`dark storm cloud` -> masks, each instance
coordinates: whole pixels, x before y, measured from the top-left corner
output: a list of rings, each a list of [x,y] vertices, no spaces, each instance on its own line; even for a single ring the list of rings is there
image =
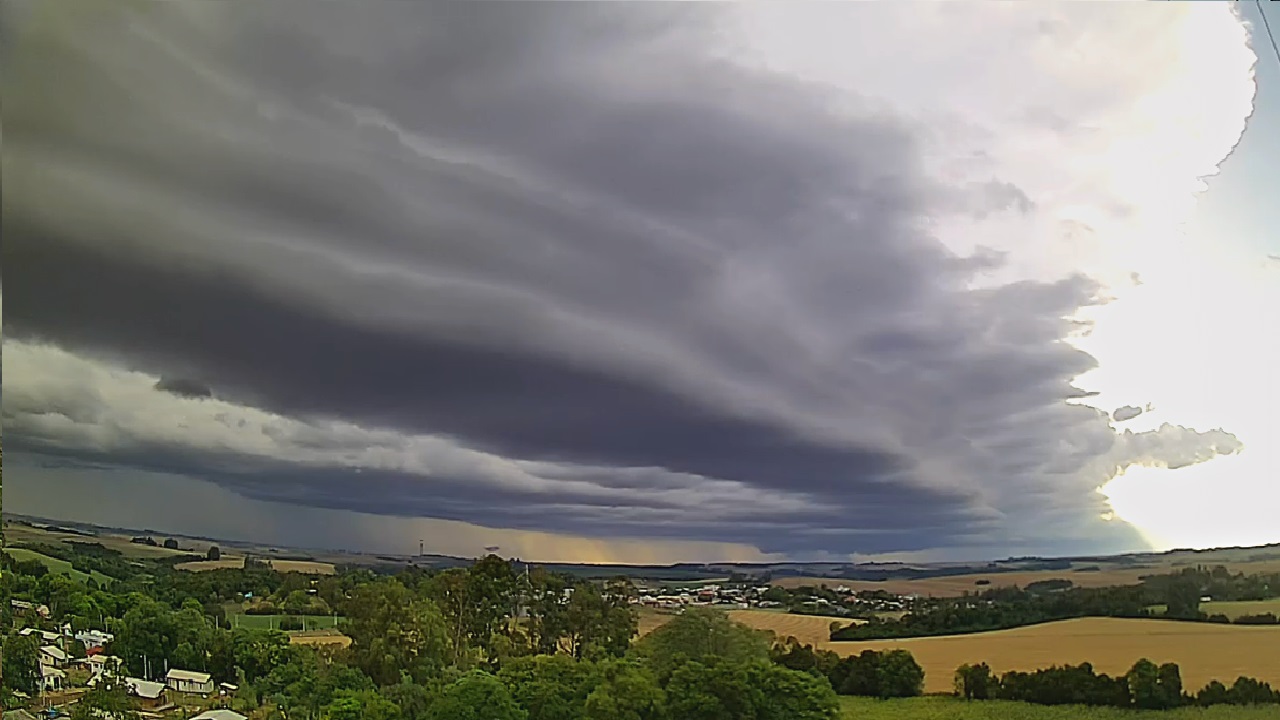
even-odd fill
[[[948,189],[925,177],[909,126],[889,115],[832,108],[827,90],[709,58],[717,10],[700,6],[540,4],[385,4],[369,7],[265,5],[150,5],[132,17],[71,15],[28,36],[5,76],[7,337],[45,342],[161,377],[198,377],[226,401],[316,423],[332,419],[440,439],[520,465],[521,481],[495,482],[484,458],[439,471],[429,457],[411,467],[315,466],[307,453],[360,451],[368,438],[321,429],[308,441],[292,430],[219,419],[218,439],[182,438],[114,418],[100,388],[61,396],[52,387],[5,402],[6,429],[38,447],[127,459],[139,466],[208,478],[250,497],[387,514],[417,514],[515,527],[740,541],[771,551],[882,552],[967,543],[1091,543],[1102,501],[1093,492],[1115,465],[1159,453],[1166,441],[1204,443],[1176,431],[1131,442],[1111,431],[1106,413],[1064,403],[1088,394],[1071,383],[1094,359],[1060,341],[1078,328],[1066,317],[1097,301],[1097,287],[1082,276],[969,291],[968,280],[1001,262],[990,250],[959,258],[926,233],[921,217],[960,198],[974,215],[1035,207],[1024,191],[1004,181]],[[724,493],[735,482],[755,509],[749,522],[682,501]],[[225,432],[254,431],[278,458],[231,447]],[[378,449],[405,456],[409,442]],[[1205,458],[1200,445],[1177,455]]]

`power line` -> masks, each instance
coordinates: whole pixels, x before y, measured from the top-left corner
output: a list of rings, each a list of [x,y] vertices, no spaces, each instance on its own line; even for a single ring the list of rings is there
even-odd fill
[[[1261,0],[1255,0],[1258,12],[1262,19],[1265,30],[1278,63],[1280,63],[1280,49],[1270,27],[1266,13],[1264,12]]]

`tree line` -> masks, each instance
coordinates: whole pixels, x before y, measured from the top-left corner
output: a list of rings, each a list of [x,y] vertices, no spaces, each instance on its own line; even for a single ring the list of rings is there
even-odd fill
[[[1194,694],[1184,692],[1179,665],[1172,663],[1156,664],[1144,658],[1137,661],[1127,673],[1116,678],[1095,671],[1091,664],[1055,666],[1031,672],[1011,671],[997,677],[986,663],[961,665],[954,674],[955,695],[971,700],[1002,699],[1049,705],[1079,705],[1160,710],[1189,706],[1280,704],[1280,691],[1273,690],[1269,684],[1253,678],[1241,676],[1228,688],[1216,679]]]

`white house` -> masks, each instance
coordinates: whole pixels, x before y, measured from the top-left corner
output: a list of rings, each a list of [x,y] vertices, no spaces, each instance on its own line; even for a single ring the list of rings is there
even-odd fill
[[[87,650],[96,647],[102,647],[113,641],[114,637],[112,634],[97,630],[87,630],[75,634],[75,639],[83,644]]]
[[[66,676],[65,672],[57,668],[42,664],[40,667],[41,672],[40,687],[40,692],[53,692],[60,691],[64,688]]]
[[[58,647],[51,645],[45,645],[40,648],[40,653],[39,660],[40,664],[58,668],[64,667],[69,660],[69,656]]]
[[[174,669],[170,669],[166,676],[166,683],[169,688],[177,692],[207,695],[214,692],[215,686],[211,675],[206,673]]]
[[[105,655],[93,655],[73,662],[84,665],[90,672],[92,677],[107,674],[117,674],[122,664],[122,660],[117,657]]]
[[[217,709],[204,712],[191,718],[190,720],[249,720],[246,716],[227,709]]]
[[[33,628],[24,628],[19,631],[19,635],[25,637],[39,634],[37,635],[46,643],[52,643],[57,642],[60,638],[59,633]]]

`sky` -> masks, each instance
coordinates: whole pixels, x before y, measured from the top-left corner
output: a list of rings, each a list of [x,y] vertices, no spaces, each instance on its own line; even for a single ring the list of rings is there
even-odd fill
[[[7,512],[294,546],[475,555],[488,545],[525,559],[642,562],[791,559],[974,559],[1279,542],[1280,452],[1273,409],[1279,400],[1280,207],[1270,201],[1280,169],[1280,66],[1256,38],[1256,9],[1243,3],[925,3],[772,4],[386,3],[25,2],[0,6],[4,72],[4,422]]]

